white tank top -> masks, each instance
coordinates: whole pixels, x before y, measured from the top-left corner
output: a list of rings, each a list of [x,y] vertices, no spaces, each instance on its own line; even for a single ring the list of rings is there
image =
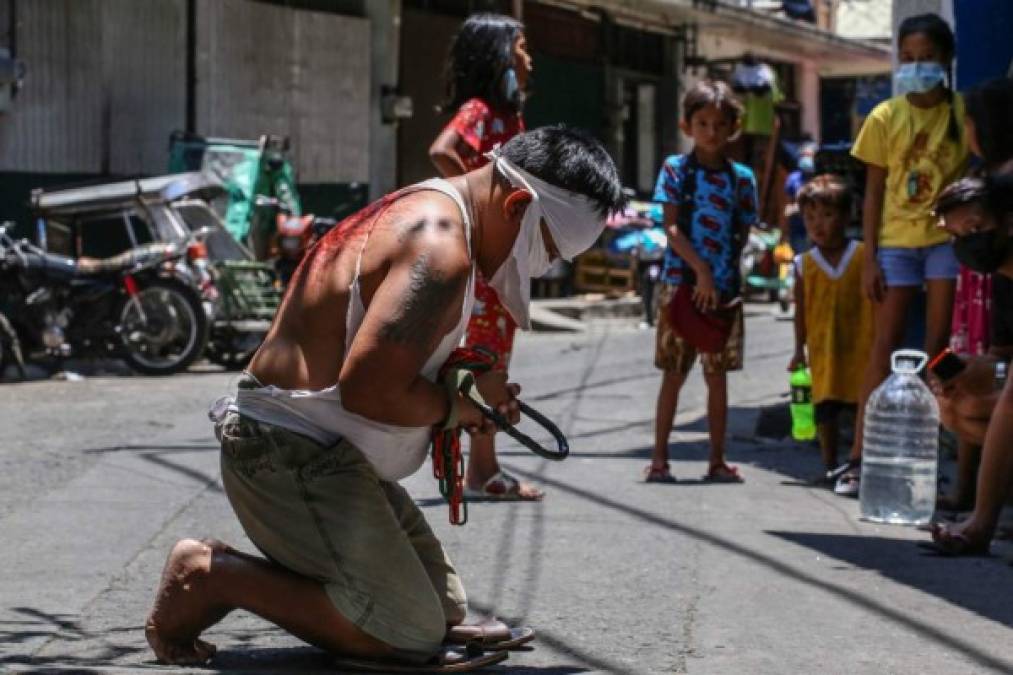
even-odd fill
[[[430,427],[404,427],[380,423],[347,411],[342,404],[339,388],[336,384],[321,390],[285,390],[272,385],[255,389],[239,389],[236,401],[237,410],[245,416],[304,435],[327,447],[334,445],[344,437],[362,452],[383,480],[396,481],[413,474],[424,463],[430,440]],[[434,179],[406,188],[402,194],[434,189],[452,198],[461,210],[472,267],[464,297],[460,321],[455,328],[443,338],[422,369],[422,376],[435,383],[439,371],[453,350],[461,345],[474,304],[474,256],[471,249],[471,224],[468,212],[460,193],[444,179]],[[371,223],[356,260],[355,276],[350,286],[344,352],[346,356],[365,315],[359,279],[361,258],[373,226]]]

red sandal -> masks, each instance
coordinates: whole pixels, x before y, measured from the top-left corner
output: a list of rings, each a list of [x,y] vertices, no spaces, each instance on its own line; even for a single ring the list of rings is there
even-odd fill
[[[648,483],[677,484],[677,479],[671,474],[669,465],[667,462],[661,467],[657,467],[652,464],[644,468],[644,482]]]
[[[717,483],[744,483],[744,479],[741,475],[737,467],[731,466],[724,462],[710,466],[708,473],[704,477],[705,481]]]

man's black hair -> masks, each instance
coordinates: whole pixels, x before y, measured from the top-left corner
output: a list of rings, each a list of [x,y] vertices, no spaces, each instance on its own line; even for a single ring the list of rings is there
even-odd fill
[[[585,196],[593,202],[602,216],[618,211],[625,206],[626,200],[616,165],[601,143],[586,132],[562,126],[546,126],[515,136],[501,147],[501,155],[512,163],[538,178],[551,184]]]
[[[502,82],[514,63],[514,43],[523,31],[523,24],[512,17],[496,14],[482,13],[469,16],[457,32],[451,44],[446,67],[446,91],[442,110],[452,112],[472,98],[480,98],[494,109],[506,112],[519,112],[523,101],[523,92],[517,91],[508,99]]]

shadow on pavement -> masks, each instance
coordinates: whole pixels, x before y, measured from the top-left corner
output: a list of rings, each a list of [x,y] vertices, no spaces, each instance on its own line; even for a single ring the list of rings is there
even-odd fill
[[[97,448],[86,449],[82,451],[85,454],[103,454],[121,452],[158,453],[194,452],[209,451],[220,451],[220,446],[216,444],[206,443],[194,443],[190,444],[152,445],[120,445]]]
[[[537,478],[540,482],[555,489],[583,499],[598,506],[622,513],[655,527],[689,537],[766,568],[772,572],[833,596],[838,599],[920,635],[924,638],[957,652],[974,661],[982,668],[1001,673],[1013,672],[1013,663],[991,654],[987,645],[979,645],[953,635],[915,615],[908,614],[861,590],[842,584],[836,584],[786,563],[771,555],[744,545],[735,541],[642,509],[610,499],[599,494],[544,475],[536,475],[515,466],[503,466],[506,470],[529,479]],[[855,547],[863,548],[866,537],[856,537]],[[917,549],[912,542],[901,542],[916,555]],[[993,592],[992,603],[1008,602],[1002,599]]]
[[[71,373],[70,377],[83,379],[100,378],[146,378],[159,379],[159,376],[148,376],[135,372],[124,361],[110,358],[72,358],[60,364],[32,362],[26,363],[24,378],[19,377],[14,366],[0,368],[0,384],[17,384],[53,380],[55,375],[62,372]],[[202,360],[193,364],[180,374],[197,375],[218,375],[229,370]]]
[[[1013,603],[997,601],[997,597],[1008,593],[1013,579],[1013,571],[999,570],[998,561],[978,558],[941,558],[928,555],[911,541],[870,536],[774,531],[767,531],[772,535],[858,567],[879,572],[884,577],[933,595],[988,619],[1013,627]],[[981,570],[986,567],[1003,572],[998,576],[982,575]]]

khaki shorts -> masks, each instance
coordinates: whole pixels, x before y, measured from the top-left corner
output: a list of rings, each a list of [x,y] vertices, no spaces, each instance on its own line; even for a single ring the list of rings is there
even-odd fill
[[[462,622],[467,610],[466,595],[454,567],[414,501],[398,483],[381,481],[361,452],[345,440],[328,449],[299,434],[230,412],[215,429],[221,443],[221,466],[225,492],[248,537],[270,560],[296,573],[320,581],[338,611],[370,635],[399,650],[401,657],[422,662],[438,652],[448,625]]]
[[[682,339],[673,329],[670,323],[667,308],[674,295],[676,287],[670,284],[663,284],[659,290],[656,325],[657,326],[655,364],[658,369],[676,372],[684,376],[690,371],[698,355],[697,350]],[[744,332],[744,319],[741,305],[737,312],[729,338],[723,350],[719,352],[699,354],[700,360],[705,374],[715,374],[741,370],[743,366]]]

